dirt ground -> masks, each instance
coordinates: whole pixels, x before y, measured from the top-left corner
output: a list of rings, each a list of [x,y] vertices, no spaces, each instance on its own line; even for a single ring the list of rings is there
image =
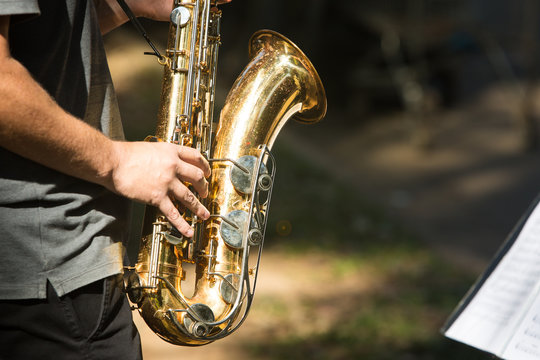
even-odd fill
[[[294,336],[323,332],[331,326],[332,313],[313,319],[302,304],[303,299],[308,298],[312,300],[323,299],[330,293],[337,297],[352,291],[359,293],[369,293],[372,284],[376,279],[369,279],[362,273],[356,273],[345,281],[334,282],[330,280],[332,272],[329,265],[324,263],[324,259],[319,255],[308,255],[300,259],[296,257],[288,257],[278,253],[265,252],[261,265],[262,270],[257,281],[256,300],[245,323],[233,334],[214,343],[200,347],[189,348],[169,344],[158,338],[146,325],[139,315],[134,315],[142,340],[144,359],[150,359],[171,360],[180,358],[189,359],[210,359],[214,360],[237,359],[247,359],[251,357],[246,349],[251,343],[263,342],[273,338],[281,338],[294,331]],[[275,316],[274,312],[283,310],[272,309],[272,300],[276,298],[286,298],[288,315],[284,322],[284,316]],[[320,291],[323,284],[327,292]],[[315,269],[312,264],[319,264]]]

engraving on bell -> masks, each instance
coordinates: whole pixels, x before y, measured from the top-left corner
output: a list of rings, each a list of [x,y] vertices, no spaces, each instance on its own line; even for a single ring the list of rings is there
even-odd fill
[[[203,337],[207,335],[211,331],[206,323],[210,322],[214,322],[215,317],[213,312],[210,307],[202,303],[198,303],[191,306],[190,308],[202,322],[195,319],[190,315],[188,314],[185,315],[183,321],[185,328],[193,335],[199,337]]]
[[[182,6],[179,6],[174,9],[173,10],[170,15],[170,19],[173,24],[177,26],[184,27],[189,21],[191,16],[190,12],[186,7]]]
[[[245,225],[249,217],[248,213],[242,210],[235,210],[226,215],[227,220],[235,224],[238,229],[235,229],[234,226],[224,221],[223,220],[221,224],[220,229],[221,236],[227,245],[237,249],[242,247]]]
[[[238,292],[239,282],[240,277],[235,274],[228,274],[222,282],[220,288],[220,293],[224,301],[228,304],[232,304],[235,300]]]
[[[234,165],[231,169],[231,181],[236,190],[244,194],[250,194],[252,189],[251,190],[252,180],[252,174],[254,174],[254,169],[258,161],[257,157],[249,155],[241,156],[237,161],[238,163],[249,171],[249,174],[244,172],[238,167]],[[268,174],[268,171],[264,163],[262,163],[258,174]]]

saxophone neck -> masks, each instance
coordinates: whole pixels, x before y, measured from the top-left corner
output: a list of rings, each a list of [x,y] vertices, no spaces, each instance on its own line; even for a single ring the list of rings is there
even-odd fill
[[[177,0],[172,11],[167,46],[161,95],[160,107],[158,111],[158,122],[156,135],[166,141],[196,148],[208,157],[210,152],[215,90],[216,69],[220,42],[220,27],[221,11],[214,6],[215,2],[210,0],[182,1]]]

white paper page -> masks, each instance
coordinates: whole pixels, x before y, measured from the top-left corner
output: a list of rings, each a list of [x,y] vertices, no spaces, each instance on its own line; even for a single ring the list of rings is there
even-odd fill
[[[532,300],[532,294],[540,277],[540,209],[538,205],[531,214],[515,242],[469,304],[446,332],[445,336],[500,356],[516,330],[518,325]],[[533,359],[540,359],[539,355]]]
[[[531,360],[540,359],[540,300],[537,295],[529,310],[525,315],[521,324],[520,324],[511,341],[502,355],[503,358],[511,360]]]

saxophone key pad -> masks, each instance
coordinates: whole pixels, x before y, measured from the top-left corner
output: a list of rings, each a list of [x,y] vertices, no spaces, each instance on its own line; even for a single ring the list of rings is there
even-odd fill
[[[173,24],[177,26],[182,27],[186,26],[190,20],[191,16],[190,12],[186,7],[182,6],[179,6],[174,9],[173,10],[170,15],[170,19]]]
[[[235,274],[227,274],[222,281],[220,288],[220,293],[224,301],[228,304],[234,303],[238,293],[238,289],[240,277]]]
[[[240,157],[237,161],[239,164],[249,171],[249,173],[244,172],[243,170],[236,166],[232,166],[230,175],[231,181],[236,190],[244,194],[250,194],[252,191],[252,177],[255,172],[255,168],[258,160],[256,156],[247,155]],[[261,166],[259,170],[259,174],[263,176],[264,180],[263,183],[267,183],[268,180],[265,175],[269,174],[265,164],[261,162]]]
[[[247,223],[249,215],[246,211],[240,210],[235,210],[226,215],[227,221],[222,221],[220,228],[220,233],[222,238],[228,246],[238,249],[242,247],[244,235],[245,224]]]
[[[200,303],[192,304],[190,308],[198,319],[193,318],[189,313],[184,316],[183,323],[184,326],[188,331],[190,333],[196,337],[204,337],[208,335],[211,330],[209,326],[205,323],[214,322],[215,319],[214,314],[210,307],[204,304]]]
[[[125,284],[124,285],[126,291],[128,295],[129,300],[133,303],[139,305],[143,297],[142,282],[139,276],[136,272],[132,271],[128,273],[128,274],[124,280]]]

